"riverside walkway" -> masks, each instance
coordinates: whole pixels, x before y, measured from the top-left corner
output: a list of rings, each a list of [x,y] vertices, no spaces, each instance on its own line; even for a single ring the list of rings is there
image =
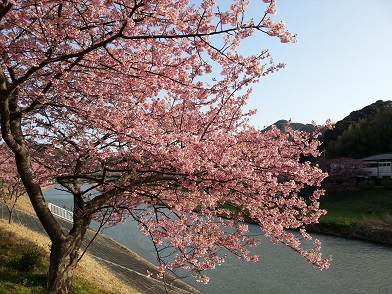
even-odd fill
[[[100,263],[110,270],[114,274],[125,283],[144,294],[161,294],[165,293],[172,294],[179,294],[202,293],[178,279],[171,277],[166,277],[166,285],[163,281],[151,277],[147,279],[146,274],[147,270],[154,273],[157,272],[157,267],[146,261],[133,252],[112,240],[103,234],[99,233],[93,242],[88,247],[87,252]],[[37,217],[25,213],[19,210],[15,210],[13,214],[13,222],[23,225],[46,236],[46,232]],[[86,234],[82,247],[85,248],[96,234],[96,230],[89,229]],[[5,206],[0,203],[0,218],[7,219],[9,215]],[[70,230],[71,224],[59,218],[58,221],[65,230]]]

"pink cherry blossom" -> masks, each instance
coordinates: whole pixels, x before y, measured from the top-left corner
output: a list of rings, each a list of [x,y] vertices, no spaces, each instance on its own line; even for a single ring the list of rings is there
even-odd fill
[[[111,226],[130,218],[138,221],[138,227],[154,244],[160,266],[155,276],[162,279],[166,270],[185,269],[203,283],[209,280],[204,271],[223,264],[228,252],[248,261],[257,261],[258,257],[250,255],[249,248],[259,243],[249,233],[244,221],[252,221],[260,227],[260,231],[273,242],[286,244],[318,268],[327,268],[330,259],[321,257],[319,242],[315,243],[315,249],[303,250],[300,239],[309,235],[301,229],[302,238],[290,233],[290,229],[300,229],[304,224],[315,223],[324,212],[317,201],[324,191],[317,189],[309,199],[302,198],[302,189],[308,186],[319,187],[326,174],[309,162],[304,162],[302,158],[319,156],[317,134],[309,134],[290,129],[261,131],[247,124],[253,111],[243,111],[251,92],[251,85],[266,75],[284,68],[284,64],[275,64],[268,50],[254,47],[254,52],[241,53],[240,46],[256,34],[280,39],[283,43],[296,41],[283,22],[274,20],[276,1],[258,1],[260,18],[250,18],[247,10],[251,1],[245,0],[221,1],[205,0],[197,2],[165,0],[131,1],[94,0],[88,1],[21,1],[3,1],[0,7],[0,111],[3,148],[17,159],[5,169],[14,175],[18,174],[28,195],[52,242],[52,255],[47,285],[50,293],[68,293],[73,286],[69,278],[64,285],[61,263],[72,272],[77,263],[80,244],[92,219],[101,221],[103,226]],[[45,204],[41,189],[48,179],[53,179],[74,196],[74,225],[69,233],[63,231]],[[167,258],[163,257],[165,249],[171,249],[173,254]],[[86,190],[81,189],[87,181],[92,186]]]

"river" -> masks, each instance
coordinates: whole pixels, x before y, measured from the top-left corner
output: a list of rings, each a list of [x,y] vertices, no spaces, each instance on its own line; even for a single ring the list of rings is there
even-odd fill
[[[321,240],[323,244],[322,252],[326,256],[332,255],[333,259],[330,268],[322,271],[315,269],[300,256],[283,245],[274,245],[265,238],[261,237],[262,243],[251,252],[259,255],[259,263],[247,263],[231,255],[223,265],[209,272],[210,280],[209,284],[205,285],[195,282],[193,278],[186,278],[184,281],[207,294],[249,294],[276,293],[283,294],[288,293],[305,294],[310,293],[314,294],[323,293],[329,294],[350,293],[383,294],[392,293],[392,247],[324,235],[311,234]],[[147,260],[156,264],[156,260],[152,244],[142,233],[138,231],[136,223],[131,220],[125,223],[106,229],[102,232],[129,248]],[[44,192],[47,201],[60,206],[71,207],[72,200],[69,195],[52,187]],[[256,226],[250,224],[250,233],[259,234],[261,230]]]

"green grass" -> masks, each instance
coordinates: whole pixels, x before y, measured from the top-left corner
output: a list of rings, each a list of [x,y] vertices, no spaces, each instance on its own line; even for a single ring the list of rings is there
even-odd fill
[[[366,218],[379,218],[389,214],[392,215],[392,191],[384,189],[381,187],[368,187],[366,188],[362,188],[356,191],[333,193],[328,193],[320,199],[320,204],[321,208],[325,209],[329,212],[320,218],[320,223],[332,223],[353,224],[361,222]]]
[[[319,219],[319,224],[309,226],[309,230],[327,234],[370,241],[380,243],[392,245],[392,190],[383,189],[382,187],[366,187],[356,191],[333,193],[328,193],[320,199],[320,207],[327,210],[329,212]]]

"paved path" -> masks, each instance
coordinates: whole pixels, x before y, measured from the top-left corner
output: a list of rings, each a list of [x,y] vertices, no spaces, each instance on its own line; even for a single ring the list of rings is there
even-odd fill
[[[203,293],[178,280],[180,279],[167,278],[166,285],[160,280],[153,278],[147,278],[145,275],[148,269],[151,272],[157,272],[156,267],[138,256],[134,253],[102,234],[98,234],[95,240],[92,242],[87,251],[89,254],[106,267],[120,279],[142,293],[151,294],[163,294],[161,293],[178,294]],[[13,217],[13,221],[28,227],[35,231],[47,235],[37,217],[15,210]],[[86,234],[82,247],[84,247],[88,244],[95,234],[95,230],[89,229]],[[8,210],[0,203],[0,218],[8,219]],[[60,219],[57,219],[63,228],[68,230],[71,228],[71,224]]]

